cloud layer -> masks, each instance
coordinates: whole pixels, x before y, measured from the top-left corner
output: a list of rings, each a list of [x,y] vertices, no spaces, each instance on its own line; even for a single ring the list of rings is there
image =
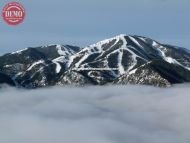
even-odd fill
[[[190,134],[190,116],[189,112],[190,106],[190,90],[189,85],[179,85],[168,89],[164,89],[142,86],[119,86],[97,87],[86,87],[82,88],[66,87],[57,87],[46,89],[32,90],[28,91],[9,88],[0,89],[0,142],[3,143],[72,143],[122,143],[126,142],[133,143],[190,143]]]

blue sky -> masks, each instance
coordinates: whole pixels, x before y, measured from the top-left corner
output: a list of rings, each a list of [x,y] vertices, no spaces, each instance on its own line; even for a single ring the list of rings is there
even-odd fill
[[[190,0],[76,0],[55,0],[51,1],[45,0],[17,0],[25,6],[27,16],[24,23],[18,26],[8,26],[0,17],[0,54],[17,50],[29,47],[51,44],[71,44],[81,46],[85,46],[104,39],[120,34],[136,34],[149,37],[162,42],[185,47],[190,49],[190,32],[189,28],[190,22]],[[10,0],[1,0],[0,4],[1,12],[3,7]]]

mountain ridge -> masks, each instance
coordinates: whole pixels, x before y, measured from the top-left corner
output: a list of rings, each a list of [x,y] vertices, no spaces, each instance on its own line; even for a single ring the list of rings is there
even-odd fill
[[[0,71],[8,76],[21,87],[32,88],[60,85],[94,85],[117,84],[142,84],[163,87],[167,87],[177,83],[190,82],[190,51],[187,49],[160,43],[159,42],[143,36],[121,34],[114,37],[107,39],[101,41],[83,48],[69,45],[55,45],[43,46],[35,48],[29,48],[6,54],[0,57]]]

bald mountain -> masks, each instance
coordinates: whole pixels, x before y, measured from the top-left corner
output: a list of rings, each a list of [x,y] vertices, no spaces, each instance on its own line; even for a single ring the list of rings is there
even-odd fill
[[[33,88],[60,85],[94,85],[117,84],[137,84],[152,85],[162,87],[172,86],[172,84],[190,82],[190,51],[184,48],[163,44],[149,38],[133,35],[118,35],[118,36],[98,42],[98,43],[82,48],[66,45],[51,45],[33,48],[29,48],[11,53],[6,54],[0,57],[0,72],[4,75],[8,76],[17,86],[28,88]]]

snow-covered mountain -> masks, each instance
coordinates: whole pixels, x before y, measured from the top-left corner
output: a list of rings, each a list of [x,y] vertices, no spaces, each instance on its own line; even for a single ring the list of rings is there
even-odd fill
[[[169,86],[172,84],[179,83],[190,82],[190,51],[184,48],[162,44],[152,39],[140,36],[130,35],[128,36],[123,34],[109,39],[104,40],[84,48],[66,45],[52,45],[34,48],[29,48],[19,51],[7,54],[0,57],[0,71],[13,79],[18,86],[28,87],[31,88],[48,86],[53,85],[86,85],[91,84],[95,85],[114,84],[143,84],[164,87]]]

